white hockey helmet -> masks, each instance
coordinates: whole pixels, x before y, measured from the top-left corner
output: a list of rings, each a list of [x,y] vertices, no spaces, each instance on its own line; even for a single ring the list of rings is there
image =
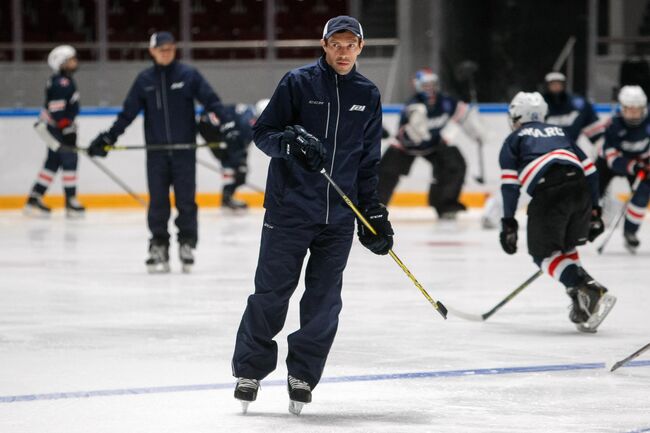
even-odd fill
[[[417,71],[413,80],[413,84],[417,92],[426,92],[430,89],[437,90],[439,82],[439,77],[432,70],[428,68],[424,68]]]
[[[545,76],[545,82],[548,83],[556,81],[565,82],[566,82],[566,77],[563,73],[555,71],[554,71],[547,73]]]
[[[70,59],[76,56],[76,50],[72,46],[68,45],[61,45],[56,47],[49,53],[47,61],[51,69],[55,72],[59,72],[63,64]]]
[[[508,113],[509,122],[512,129],[519,125],[529,122],[537,121],[540,122],[544,121],[548,110],[548,106],[541,94],[538,92],[519,92],[509,104]]]
[[[646,94],[640,86],[636,85],[626,85],[621,88],[618,95],[618,101],[621,107],[621,113],[626,123],[633,125],[641,123],[646,117],[648,113],[647,104],[648,103]],[[642,110],[635,110],[632,114],[631,110],[626,110],[626,108],[639,108]]]
[[[270,101],[270,99],[266,98],[265,99],[261,99],[256,102],[254,107],[254,111],[255,117],[259,117],[262,113]]]

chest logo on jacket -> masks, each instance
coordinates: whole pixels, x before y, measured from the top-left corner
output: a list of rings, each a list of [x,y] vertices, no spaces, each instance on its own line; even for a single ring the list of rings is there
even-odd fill
[[[172,83],[170,87],[171,90],[180,89],[184,87],[184,82],[182,81],[180,82]]]

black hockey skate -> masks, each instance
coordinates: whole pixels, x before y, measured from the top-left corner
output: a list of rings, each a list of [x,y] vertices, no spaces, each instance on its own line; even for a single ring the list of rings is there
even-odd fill
[[[37,216],[46,217],[51,214],[51,209],[43,203],[41,196],[30,196],[24,208],[24,214],[30,216]]]
[[[636,251],[640,244],[640,242],[637,236],[636,237],[636,233],[625,231],[624,234],[624,245],[627,250],[632,254],[636,254]]]
[[[157,273],[166,273],[170,272],[169,259],[168,245],[154,242],[151,242],[149,248],[149,256],[146,261],[147,270],[150,274]]]
[[[182,268],[182,273],[190,273],[193,265],[194,265],[194,258],[192,250],[192,246],[188,243],[180,243],[179,250],[179,257],[181,262]]]
[[[247,210],[248,206],[245,202],[234,198],[232,195],[224,194],[222,200],[222,207],[231,211],[235,212],[239,212]]]
[[[256,400],[257,394],[260,387],[259,380],[256,379],[238,378],[235,389],[234,393],[234,397],[241,402],[242,407],[242,411],[244,414],[247,413],[248,405],[252,402]]]
[[[71,218],[77,218],[82,217],[85,213],[85,207],[79,203],[76,197],[70,197],[66,199],[66,203],[65,207],[66,217]]]
[[[598,327],[606,317],[614,306],[616,302],[616,297],[607,294],[607,289],[583,271],[581,273],[580,280],[576,286],[567,290],[567,292],[572,300],[571,310],[569,316],[571,321],[576,324],[577,329],[582,332],[595,333]]]
[[[289,408],[289,412],[295,415],[300,415],[301,412],[304,405],[312,401],[311,387],[307,382],[297,379],[290,375],[288,377],[288,390],[290,399]]]

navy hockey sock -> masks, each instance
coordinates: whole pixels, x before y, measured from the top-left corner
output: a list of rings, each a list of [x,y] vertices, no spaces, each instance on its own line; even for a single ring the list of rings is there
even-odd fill
[[[535,262],[542,270],[553,278],[561,282],[566,287],[573,287],[577,283],[579,276],[580,260],[577,252],[575,249],[565,253],[559,251],[546,258],[534,258]]]

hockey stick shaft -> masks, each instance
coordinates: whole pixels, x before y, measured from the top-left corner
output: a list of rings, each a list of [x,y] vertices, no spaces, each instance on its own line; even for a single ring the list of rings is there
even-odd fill
[[[113,173],[106,167],[94,158],[86,154],[91,162],[99,169],[103,172],[117,184],[133,198],[144,207],[147,207],[147,202],[139,196],[130,188],[118,177]]]
[[[629,197],[624,204],[621,211],[617,217],[616,221],[611,226],[607,233],[603,242],[597,250],[601,255],[605,247],[608,243],[611,237],[617,228],[627,211],[628,206],[635,194],[640,184],[645,178],[645,172],[641,171],[636,177],[632,187],[632,190]]]
[[[203,143],[199,144],[195,143],[184,143],[162,144],[145,144],[123,145],[107,145],[102,148],[107,152],[112,151],[120,151],[141,150],[154,151],[177,150],[191,150],[205,147],[212,148],[219,148],[224,146],[224,144],[220,142],[213,142],[209,143]],[[68,152],[87,152],[89,148],[61,145],[60,150]]]
[[[611,369],[610,371],[612,372],[624,365],[635,358],[639,356],[650,348],[650,343],[648,343],[640,349],[635,352],[622,360],[615,363]]]
[[[209,163],[208,162],[201,159],[197,158],[197,163],[202,166],[210,170],[220,174],[223,174],[223,169]],[[254,191],[262,194],[266,193],[264,189],[257,186],[249,183],[248,182],[243,184],[245,185],[245,186]]]
[[[530,277],[523,283],[513,291],[505,298],[489,311],[483,314],[473,314],[460,311],[449,307],[449,311],[454,315],[461,318],[468,320],[475,321],[484,321],[486,320],[504,305],[512,299],[519,293],[527,287],[536,279],[543,273],[540,269],[535,274]]]
[[[388,253],[391,257],[406,274],[409,278],[425,297],[442,316],[445,320],[447,317],[447,308],[440,302],[431,297],[429,294],[405,265],[394,252],[391,248]],[[323,167],[320,172],[333,187],[362,223],[373,235],[377,235],[377,232],[353,203],[334,181]]]
[[[518,287],[514,290],[500,302],[488,312],[482,315],[484,321],[486,320],[523,290],[527,287],[534,281],[543,274],[543,271],[540,269],[523,283]]]

